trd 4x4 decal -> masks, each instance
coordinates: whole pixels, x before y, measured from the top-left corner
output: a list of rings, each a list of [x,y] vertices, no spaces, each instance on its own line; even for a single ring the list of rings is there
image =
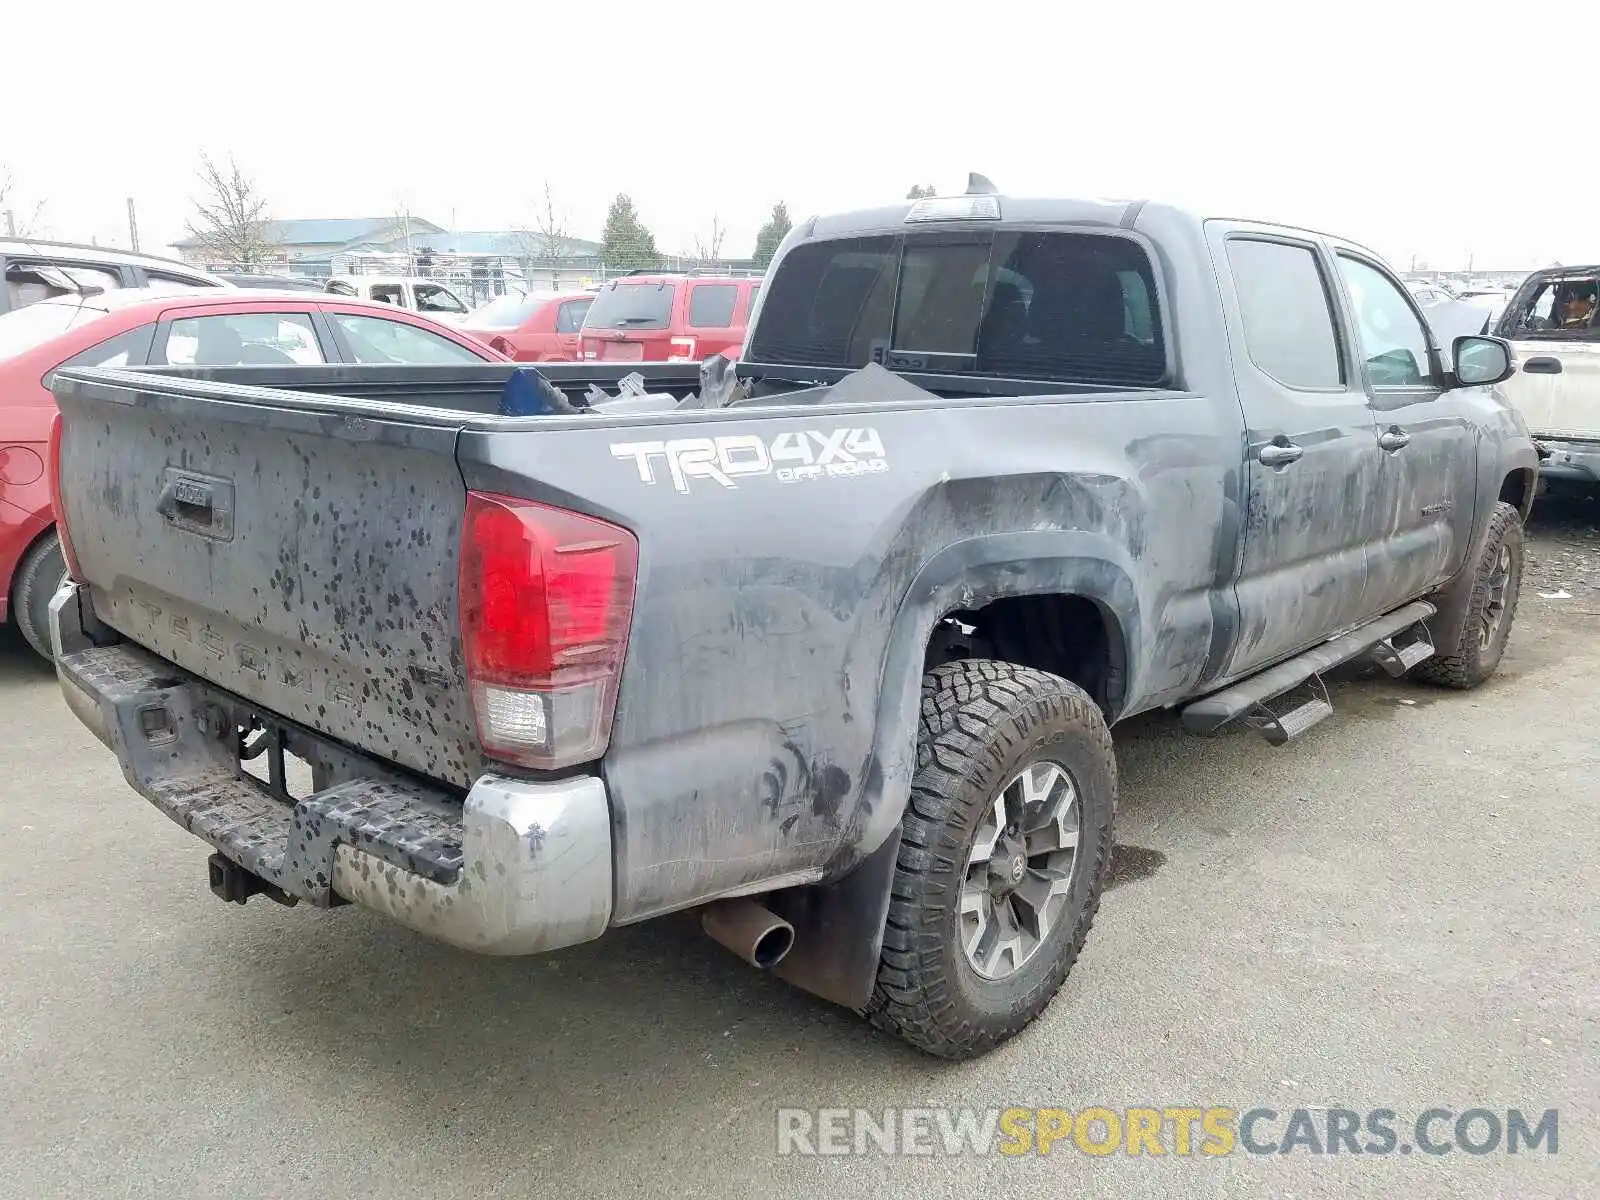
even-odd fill
[[[611,444],[614,458],[634,461],[641,483],[658,484],[658,467],[664,462],[676,492],[688,494],[691,480],[703,479],[734,489],[740,477],[774,475],[781,482],[798,482],[816,479],[878,473],[888,470],[883,444],[875,428],[837,428],[826,432],[814,430],[781,433],[769,441],[754,435],[731,435]]]

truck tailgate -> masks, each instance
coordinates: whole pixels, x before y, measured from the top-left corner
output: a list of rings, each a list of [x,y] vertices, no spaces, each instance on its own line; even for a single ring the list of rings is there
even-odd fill
[[[122,634],[182,667],[278,715],[439,779],[467,786],[481,765],[460,656],[457,599],[458,543],[466,494],[454,455],[459,417],[446,411],[110,372],[62,375],[53,384],[62,417],[60,460],[65,523],[97,616]]]

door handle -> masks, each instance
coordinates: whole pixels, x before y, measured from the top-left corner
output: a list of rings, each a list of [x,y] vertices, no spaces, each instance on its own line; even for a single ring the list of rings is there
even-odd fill
[[[1257,458],[1260,463],[1272,467],[1286,466],[1299,460],[1304,455],[1304,448],[1285,441],[1276,440],[1261,447],[1257,453]]]
[[[1410,438],[1409,434],[1394,425],[1378,436],[1377,443],[1380,448],[1389,452],[1396,452],[1409,444]]]
[[[1541,356],[1528,359],[1523,365],[1523,373],[1548,374],[1559,374],[1563,372],[1563,367],[1561,361],[1555,357]]]

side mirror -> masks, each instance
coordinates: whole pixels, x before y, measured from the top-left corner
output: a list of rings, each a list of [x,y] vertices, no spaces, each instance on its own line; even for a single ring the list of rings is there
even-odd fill
[[[1492,385],[1507,379],[1513,372],[1510,348],[1506,342],[1496,337],[1465,335],[1456,338],[1453,343],[1454,385],[1459,387]]]

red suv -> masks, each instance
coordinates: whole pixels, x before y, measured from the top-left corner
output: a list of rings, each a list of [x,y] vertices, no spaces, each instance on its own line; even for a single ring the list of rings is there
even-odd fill
[[[690,274],[637,273],[608,282],[601,288],[587,314],[582,330],[581,357],[585,360],[671,362],[699,361],[722,352],[736,357],[741,348],[761,278]]]
[[[594,297],[589,291],[501,296],[473,312],[457,326],[462,331],[518,361],[531,362],[575,361],[579,356],[579,334]]]

